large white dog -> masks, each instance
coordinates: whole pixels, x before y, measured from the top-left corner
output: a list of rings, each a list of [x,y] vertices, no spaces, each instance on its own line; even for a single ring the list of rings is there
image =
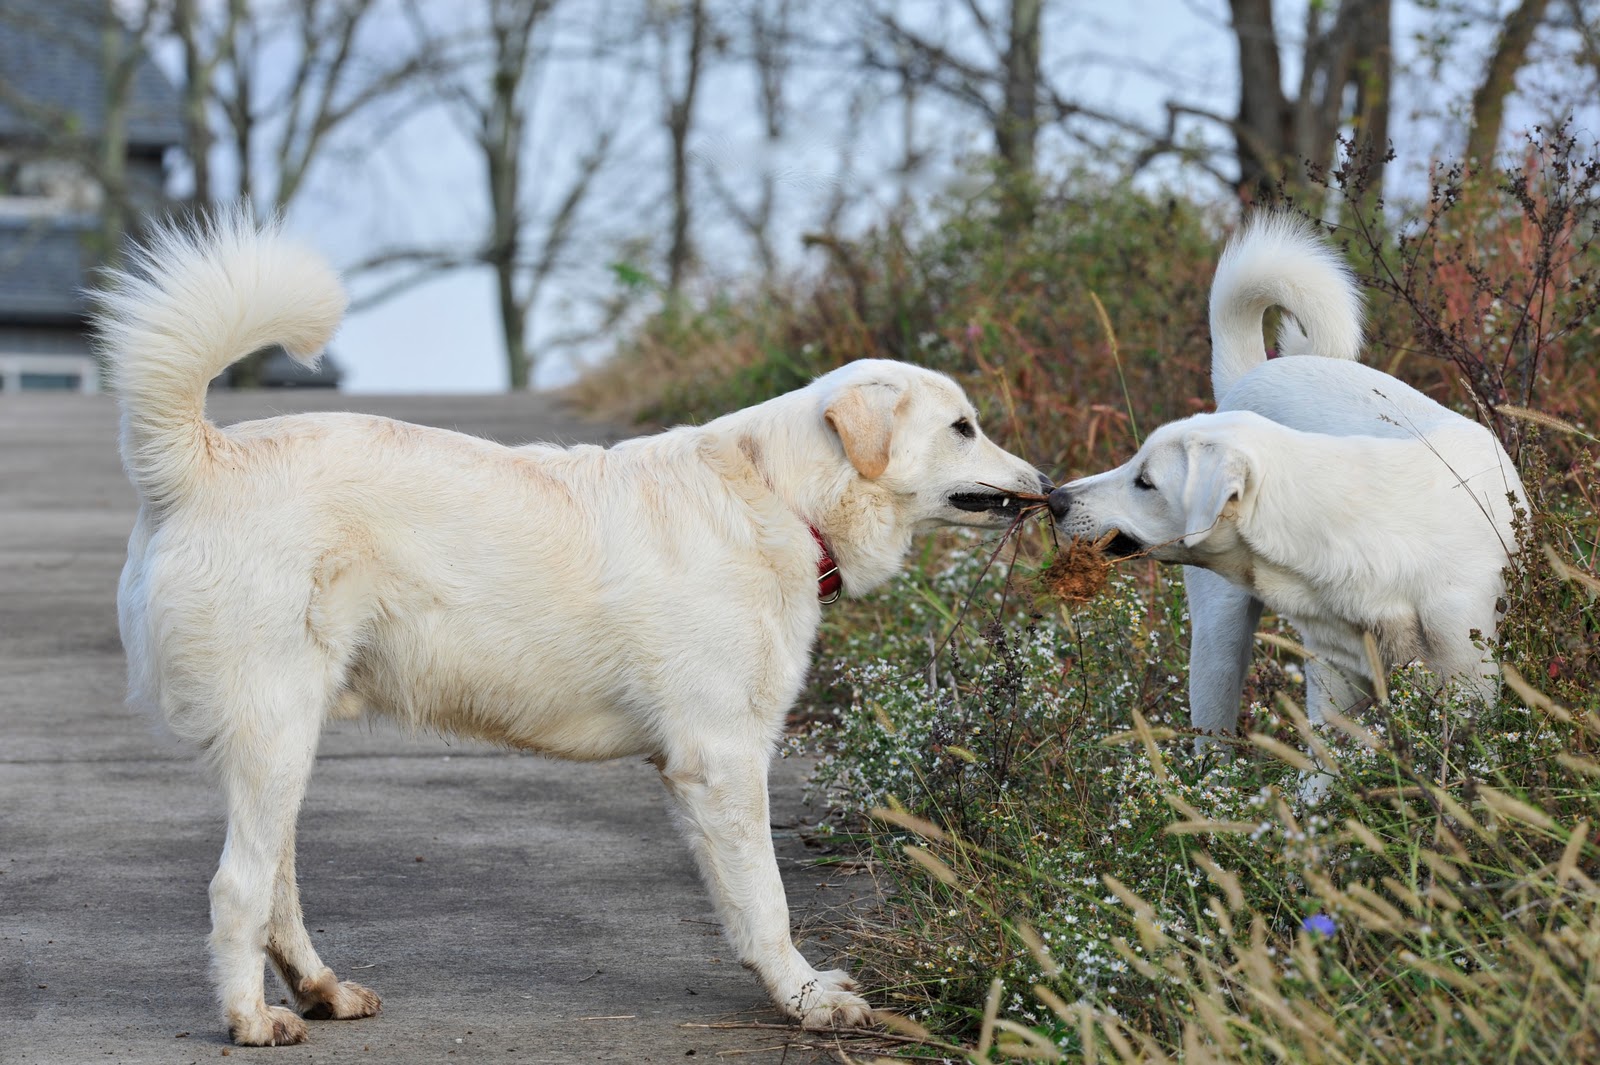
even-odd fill
[[[1212,375],[1219,411],[1168,424],[1153,432],[1127,465],[1056,488],[1049,503],[1064,533],[1094,539],[1112,533],[1111,552],[1185,564],[1192,629],[1190,692],[1192,723],[1202,731],[1233,731],[1262,605],[1292,622],[1315,657],[1308,662],[1308,714],[1319,722],[1329,708],[1344,712],[1372,694],[1364,634],[1374,637],[1384,669],[1420,658],[1444,679],[1464,682],[1485,701],[1496,695],[1498,671],[1480,643],[1496,637],[1505,568],[1516,549],[1511,513],[1525,499],[1516,471],[1494,435],[1394,378],[1356,362],[1362,342],[1361,297],[1348,267],[1322,239],[1290,215],[1257,216],[1226,249],[1211,294]],[[1274,305],[1286,311],[1277,359],[1266,358],[1262,315]]]
[[[710,422],[604,448],[507,447],[456,433],[355,414],[291,415],[219,429],[203,413],[207,382],[233,360],[273,342],[304,358],[323,347],[346,306],[339,281],[318,255],[233,217],[199,233],[160,232],[104,295],[99,324],[122,404],[121,454],[141,503],[118,596],[132,700],[157,705],[174,730],[203,749],[227,796],[228,834],[211,892],[214,973],[230,1034],[237,1044],[293,1044],[307,1035],[301,1016],[264,1000],[264,952],[308,1018],[349,1018],[374,1014],[380,1001],[368,988],[338,980],[313,949],[302,919],[295,878],[295,824],[324,720],[366,712],[580,761],[643,755],[659,768],[736,952],[786,1012],[808,1026],[865,1023],[870,1012],[844,971],[817,972],[795,948],[768,825],[767,773],[789,708],[801,688],[829,580],[858,595],[892,576],[918,531],[945,524],[996,529],[1020,512],[1012,491],[1035,492],[1049,482],[981,434],[973,406],[948,377],[894,361],[857,361],[789,394]]]

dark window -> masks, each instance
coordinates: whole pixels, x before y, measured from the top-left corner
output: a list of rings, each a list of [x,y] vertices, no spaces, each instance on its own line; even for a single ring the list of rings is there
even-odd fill
[[[81,388],[82,380],[81,375],[69,373],[42,373],[24,372],[20,375],[19,390],[63,390],[76,391]]]

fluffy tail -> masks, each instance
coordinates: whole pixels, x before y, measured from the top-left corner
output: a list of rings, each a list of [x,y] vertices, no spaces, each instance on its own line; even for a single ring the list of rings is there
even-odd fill
[[[122,409],[121,454],[128,476],[143,500],[159,506],[184,495],[211,460],[218,430],[205,419],[204,403],[208,382],[232,362],[275,343],[300,362],[311,365],[342,318],[347,300],[337,275],[319,254],[280,235],[276,226],[258,227],[242,207],[190,228],[158,227],[142,246],[131,251],[126,269],[111,272],[97,297],[96,330]]]
[[[1210,321],[1213,347],[1212,378],[1214,396],[1220,401],[1240,378],[1266,360],[1261,324],[1267,308],[1277,306],[1285,311],[1277,342],[1281,355],[1313,354],[1333,358],[1357,360],[1362,346],[1363,302],[1353,273],[1344,259],[1303,220],[1286,213],[1260,213],[1251,218],[1229,244],[1220,259],[1211,292]]]

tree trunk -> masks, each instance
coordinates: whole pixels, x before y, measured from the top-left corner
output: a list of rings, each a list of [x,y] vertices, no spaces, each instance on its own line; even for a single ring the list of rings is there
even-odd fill
[[[1033,173],[1038,129],[1037,106],[1039,92],[1042,0],[1011,0],[1008,46],[1004,61],[1004,101],[995,129],[997,151],[1003,163],[1015,175],[1029,176]]]
[[[1037,114],[1040,85],[1040,61],[1043,0],[1011,0],[1007,48],[1004,60],[1004,100],[995,122],[996,148],[1003,170],[1010,225],[1020,228],[1030,223],[1034,212],[1034,171],[1039,122]]]
[[[760,199],[747,225],[762,264],[763,284],[771,284],[777,276],[779,258],[772,242],[771,225],[777,198],[777,186],[773,161],[777,158],[787,119],[785,81],[789,66],[791,0],[778,0],[770,12],[761,3],[754,6],[751,15],[752,52],[760,89],[760,107],[769,157],[762,169]]]
[[[1230,0],[1231,20],[1238,44],[1241,81],[1240,100],[1234,132],[1240,171],[1238,186],[1241,195],[1252,201],[1269,199],[1283,174],[1283,150],[1289,143],[1290,109],[1282,87],[1282,75],[1272,11],[1272,0]]]
[[[687,147],[703,56],[707,22],[703,0],[692,0],[688,14],[690,26],[685,55],[685,75],[681,93],[669,96],[667,123],[671,141],[673,206],[671,228],[671,241],[667,257],[668,293],[673,297],[679,293],[693,257],[690,229],[692,211]]]
[[[1357,166],[1362,172],[1360,179],[1361,187],[1353,198],[1363,207],[1375,201],[1382,202],[1389,144],[1390,90],[1393,81],[1392,0],[1374,0],[1358,32],[1356,54],[1351,73],[1357,89],[1354,126],[1354,148]]]
[[[498,305],[503,339],[508,365],[510,391],[526,391],[532,383],[532,361],[527,349],[527,307],[516,291],[516,265],[514,261],[501,258],[492,263],[496,278]]]
[[[1470,123],[1464,154],[1467,166],[1488,170],[1492,165],[1502,126],[1505,99],[1513,88],[1516,74],[1524,64],[1528,47],[1548,5],[1548,0],[1522,0],[1521,4],[1508,16],[1499,34],[1483,80],[1473,95]]]
[[[913,179],[922,166],[923,156],[918,146],[916,119],[919,100],[919,84],[907,68],[902,68],[898,77],[899,93],[898,101],[901,123],[902,156],[900,166],[900,180],[895,215],[901,217],[908,215],[912,200]]]
[[[510,390],[527,390],[531,380],[531,361],[527,348],[528,304],[517,291],[516,280],[521,230],[520,191],[520,164],[526,120],[520,95],[527,67],[528,44],[533,22],[514,23],[509,3],[496,3],[491,22],[495,60],[487,109],[482,116],[481,145],[484,151],[491,212],[491,233],[486,258],[495,272],[503,342],[508,365]]]
[[[259,213],[260,207],[254,202],[257,186],[255,167],[255,115],[252,57],[255,52],[255,27],[249,8],[249,0],[228,0],[228,18],[221,47],[229,60],[233,81],[233,95],[223,103],[232,135],[233,160],[238,171],[237,196]],[[256,352],[236,361],[229,370],[229,386],[237,391],[260,388],[267,352]]]
[[[177,0],[173,15],[175,31],[182,45],[184,62],[183,117],[185,136],[185,149],[190,159],[193,184],[189,199],[191,210],[201,208],[210,203],[212,196],[209,163],[209,154],[212,138],[207,107],[211,92],[212,64],[202,55],[199,38],[200,28],[196,0]]]
[[[1238,192],[1251,203],[1272,199],[1281,186],[1298,199],[1308,200],[1318,181],[1307,182],[1307,173],[1323,174],[1333,165],[1341,126],[1347,121],[1354,122],[1358,156],[1368,158],[1380,187],[1388,134],[1389,90],[1392,79],[1391,0],[1345,0],[1337,6],[1315,3],[1307,7],[1299,87],[1292,100],[1282,89],[1280,60],[1271,0],[1229,0],[1239,50],[1241,101],[1233,126],[1240,169]],[[1355,115],[1345,112],[1347,89],[1354,85],[1357,99]]]
[[[1352,79],[1352,62],[1357,39],[1369,0],[1344,0],[1332,14],[1331,25],[1324,21],[1330,10],[1324,5],[1312,3],[1308,8],[1300,91],[1292,107],[1291,134],[1281,162],[1285,185],[1303,196],[1306,191],[1306,173],[1325,174],[1334,158],[1344,110],[1345,91]]]
[[[128,176],[128,128],[132,84],[140,66],[147,58],[147,45],[152,32],[155,9],[146,9],[136,25],[129,27],[107,5],[100,22],[100,60],[103,83],[103,122],[92,168],[103,194],[100,212],[98,240],[103,261],[109,265],[118,265],[123,255],[126,236],[140,209],[134,202]]]

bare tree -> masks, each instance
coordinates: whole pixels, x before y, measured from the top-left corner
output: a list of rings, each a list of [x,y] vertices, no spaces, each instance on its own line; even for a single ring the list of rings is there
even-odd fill
[[[181,45],[184,65],[184,81],[182,92],[186,148],[191,171],[190,203],[197,208],[210,203],[213,195],[210,162],[212,146],[215,140],[211,111],[214,79],[217,68],[229,55],[219,46],[206,47],[206,29],[200,16],[198,0],[174,0],[173,30]],[[228,27],[221,35],[221,41],[232,41],[232,29],[242,14],[243,0],[230,0],[226,16]]]
[[[681,5],[649,5],[649,19],[658,47],[658,70],[665,125],[669,138],[672,181],[670,239],[667,255],[667,293],[678,295],[694,255],[691,236],[692,205],[688,145],[707,44],[709,22],[704,0],[689,0]]]
[[[967,25],[958,33],[940,35],[912,24],[896,7],[874,0],[866,0],[866,66],[893,75],[900,83],[903,96],[925,86],[979,115],[993,133],[996,153],[1019,222],[1031,214],[1031,187],[1035,169],[1042,99],[1061,100],[1046,84],[1041,65],[1045,0],[1007,0],[1002,19],[975,0],[966,0]],[[966,55],[964,41],[981,41],[985,56]]]
[[[439,57],[417,48],[392,56],[392,45],[363,44],[363,34],[377,21],[381,5],[375,0],[289,0],[276,4],[252,4],[250,0],[232,0],[205,16],[195,0],[177,0],[173,28],[183,50],[187,80],[185,113],[191,136],[196,199],[216,194],[205,149],[225,143],[237,178],[236,194],[251,200],[263,214],[281,213],[294,202],[334,134],[353,119],[415,91],[421,77],[435,68]],[[212,106],[220,116],[221,138],[213,132]]]
[[[1382,198],[1386,166],[1389,158],[1391,94],[1394,80],[1391,6],[1388,2],[1375,5],[1358,32],[1352,69],[1352,81],[1356,89],[1353,119],[1354,143],[1365,173],[1358,196]]]
[[[752,63],[759,87],[758,104],[768,153],[773,153],[784,136],[787,120],[786,82],[790,66],[790,36],[792,4],[789,0],[779,0],[770,7],[760,2],[753,6],[749,18]],[[771,279],[777,271],[777,255],[772,243],[771,227],[777,192],[774,168],[770,160],[761,168],[759,196],[755,210],[747,215],[734,211],[755,243],[765,277]]]
[[[1388,104],[1392,71],[1390,32],[1391,0],[1344,0],[1337,4],[1313,3],[1307,7],[1298,91],[1292,99],[1283,91],[1280,55],[1281,45],[1270,0],[1230,0],[1231,23],[1238,47],[1240,94],[1237,116],[1231,123],[1239,166],[1238,188],[1250,198],[1268,198],[1278,185],[1299,186],[1303,166],[1323,170],[1331,163],[1341,125],[1354,119],[1358,149],[1368,152],[1378,166],[1387,150]],[[1357,91],[1357,113],[1346,113],[1347,90],[1353,85]]]
[[[1522,0],[1499,27],[1495,45],[1486,67],[1484,76],[1473,95],[1470,113],[1470,123],[1464,149],[1464,156],[1469,166],[1490,168],[1502,128],[1505,102],[1514,87],[1516,74],[1523,66],[1536,29],[1545,16],[1549,0]],[[1577,16],[1582,26],[1581,10]]]
[[[551,279],[564,265],[598,174],[611,158],[620,125],[619,115],[584,114],[590,133],[563,183],[550,180],[555,168],[542,168],[533,182],[524,165],[534,152],[533,100],[546,79],[557,28],[554,18],[562,0],[485,0],[477,6],[485,19],[480,27],[444,32],[429,22],[420,0],[408,0],[408,12],[418,49],[442,58],[429,73],[430,92],[449,107],[482,159],[490,220],[482,244],[469,249],[392,249],[358,265],[358,269],[407,265],[412,271],[376,294],[380,299],[432,277],[440,271],[479,263],[492,269],[510,389],[523,390],[531,386],[536,359],[530,347],[533,311]],[[595,31],[590,58],[597,62],[611,41]]]
[[[741,174],[755,182],[752,196],[726,179],[720,153],[714,149],[705,153],[699,172],[723,211],[751,240],[765,280],[773,278],[778,268],[778,253],[773,243],[772,226],[778,203],[778,176],[775,162],[787,130],[790,111],[788,81],[795,57],[792,28],[795,0],[756,0],[747,7],[732,31],[743,35],[727,48],[736,52],[733,58],[749,63],[757,88],[755,103],[763,136],[763,155],[758,165]]]
[[[1001,59],[1004,71],[1004,91],[1003,104],[994,122],[997,153],[1012,173],[1030,178],[1034,171],[1036,146],[1039,128],[1038,111],[1043,0],[1010,0],[1009,13],[1006,29],[1006,47]]]
[[[1596,88],[1600,90],[1600,11],[1595,11],[1592,4],[1586,9],[1586,0],[1567,0],[1567,13],[1577,38],[1577,55],[1580,63],[1588,67],[1596,82]]]
[[[183,109],[191,177],[190,203],[201,208],[217,198],[249,200],[263,218],[284,213],[297,199],[337,133],[356,119],[369,117],[380,105],[402,103],[439,61],[434,54],[418,49],[400,52],[367,39],[382,10],[379,0],[285,0],[275,3],[229,0],[215,7],[192,0],[173,0],[172,31],[182,50],[185,79]],[[258,384],[264,353],[234,364],[231,380],[240,388]],[[225,152],[236,182],[231,189],[220,189],[212,163],[214,151]]]

